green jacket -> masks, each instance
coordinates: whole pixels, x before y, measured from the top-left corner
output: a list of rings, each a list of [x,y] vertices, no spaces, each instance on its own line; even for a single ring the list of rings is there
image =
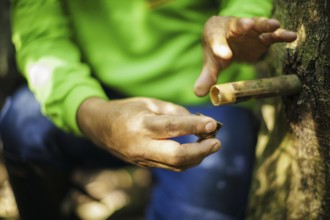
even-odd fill
[[[185,105],[192,105],[207,102],[208,98],[197,98],[193,93],[193,86],[202,66],[202,58],[201,35],[205,21],[212,15],[237,16],[241,17],[262,16],[269,16],[271,11],[271,0],[230,0],[217,2],[213,0],[106,0],[13,0],[12,5],[12,38],[16,48],[18,66],[28,81],[29,86],[36,96],[41,105],[42,112],[46,115],[59,127],[67,131],[81,134],[76,122],[76,113],[79,106],[86,98],[93,96],[107,98],[99,82],[130,96],[143,96],[157,98]],[[254,71],[249,65],[233,65],[218,78],[222,82],[254,78]]]

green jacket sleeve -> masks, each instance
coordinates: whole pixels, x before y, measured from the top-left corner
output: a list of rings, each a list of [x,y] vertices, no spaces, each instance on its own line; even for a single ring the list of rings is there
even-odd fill
[[[263,1],[257,0],[221,0],[221,9],[219,15],[222,16],[226,16],[247,17],[268,17],[271,15],[272,7],[272,0],[261,0]]]
[[[72,43],[67,19],[64,14],[59,0],[18,0],[12,2],[12,39],[16,49],[17,63],[20,70],[26,78],[29,86],[40,103],[42,112],[52,120],[57,126],[66,131],[81,135],[76,120],[76,113],[79,106],[86,98],[94,96],[107,98],[102,88],[98,82],[91,77],[89,67],[80,61],[80,53],[73,41]]]

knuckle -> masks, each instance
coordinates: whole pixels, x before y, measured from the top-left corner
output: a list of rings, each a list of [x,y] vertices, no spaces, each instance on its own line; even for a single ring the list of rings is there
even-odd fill
[[[179,126],[178,122],[174,121],[172,121],[170,122],[165,125],[165,129],[166,133],[170,135],[174,135],[178,134]]]
[[[176,150],[171,156],[169,160],[170,164],[174,166],[179,166],[185,162],[186,160],[186,156],[187,155],[183,154],[182,150]]]
[[[203,127],[205,126],[198,124],[196,125],[191,125],[190,128],[192,134],[197,134],[204,131]]]

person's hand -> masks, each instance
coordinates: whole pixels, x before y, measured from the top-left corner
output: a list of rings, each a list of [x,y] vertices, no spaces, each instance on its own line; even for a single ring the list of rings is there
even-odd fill
[[[212,16],[206,23],[204,27],[203,38],[203,44],[204,62],[202,70],[199,77],[196,81],[194,88],[194,91],[197,96],[203,96],[208,94],[210,87],[216,83],[219,72],[229,66],[232,61],[253,62],[258,60],[266,51],[271,44],[278,42],[291,42],[295,40],[297,36],[294,32],[288,31],[280,28],[280,22],[274,19],[260,18],[244,18],[230,17]]]
[[[204,140],[200,142],[180,144],[170,138],[190,134],[198,134],[207,133],[215,130],[217,125],[216,121],[209,117],[190,114],[185,108],[171,103],[149,98],[133,98],[108,101],[94,97],[86,99],[80,106],[77,115],[77,122],[82,132],[89,138],[98,145],[105,148],[117,156],[126,161],[146,167],[154,167],[163,168],[175,171],[181,171],[193,166],[198,165],[206,156],[219,150],[220,146],[219,140],[214,138]]]

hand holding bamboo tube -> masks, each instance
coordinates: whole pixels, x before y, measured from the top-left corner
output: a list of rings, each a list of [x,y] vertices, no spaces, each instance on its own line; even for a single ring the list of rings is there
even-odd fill
[[[264,98],[277,96],[288,95],[295,93],[301,90],[301,83],[297,75],[293,74],[289,74],[291,75],[286,75],[268,78],[253,80],[233,82],[231,83],[219,84],[212,86],[210,90],[210,94],[211,102],[216,106],[246,101],[250,99],[257,98]]]

